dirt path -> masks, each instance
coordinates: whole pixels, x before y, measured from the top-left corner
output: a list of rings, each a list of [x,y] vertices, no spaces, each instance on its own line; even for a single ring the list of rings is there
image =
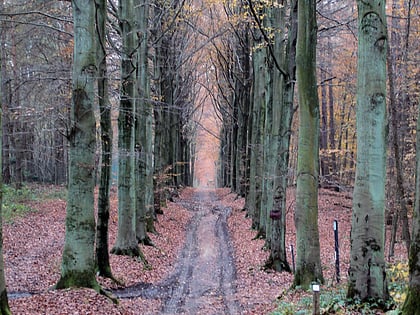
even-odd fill
[[[185,246],[180,254],[174,273],[157,285],[141,284],[115,293],[121,298],[141,297],[162,299],[163,305],[160,314],[240,314],[240,307],[235,296],[236,292],[235,283],[236,274],[231,243],[227,225],[227,218],[231,210],[227,207],[223,207],[217,198],[214,190],[197,190],[192,200],[181,200],[180,202],[194,214],[187,230]]]

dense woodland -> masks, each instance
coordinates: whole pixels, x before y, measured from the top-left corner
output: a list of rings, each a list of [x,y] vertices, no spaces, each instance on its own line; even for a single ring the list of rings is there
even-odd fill
[[[107,0],[40,1],[0,0],[0,40],[2,131],[2,181],[19,189],[26,181],[68,185],[66,236],[61,277],[56,287],[82,286],[101,290],[94,273],[113,278],[108,253],[143,257],[138,244],[151,242],[147,234],[154,231],[153,220],[169,190],[187,185],[227,187],[246,200],[245,208],[260,236],[264,237],[271,254],[266,266],[279,271],[291,271],[285,252],[286,188],[296,186],[297,267],[294,287],[323,281],[317,226],[317,193],[319,187],[342,191],[353,191],[352,254],[349,275],[348,296],[356,300],[377,300],[381,304],[388,299],[384,257],[393,253],[384,253],[384,224],[392,225],[394,233],[401,228],[410,255],[410,289],[404,310],[405,314],[419,314],[418,256],[420,252],[420,186],[416,179],[419,172],[416,149],[419,109],[419,4],[414,0],[340,1],[225,1]],[[108,244],[109,191],[112,184],[118,188],[119,228],[116,244]],[[215,144],[219,152],[206,152],[214,162],[214,168],[203,170],[195,167],[203,149]],[[1,312],[7,314],[7,299],[3,280]],[[94,186],[99,186],[98,209],[93,208]]]

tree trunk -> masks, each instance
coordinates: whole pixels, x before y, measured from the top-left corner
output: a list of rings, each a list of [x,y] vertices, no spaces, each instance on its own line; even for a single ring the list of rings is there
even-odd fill
[[[326,76],[325,71],[321,70],[321,75],[320,73],[321,79],[321,109],[320,113],[321,118],[320,127],[320,141],[319,141],[321,156],[320,163],[320,167],[321,183],[329,180],[328,159],[328,127],[327,122],[328,118],[327,107],[327,95]]]
[[[69,181],[66,221],[65,243],[62,257],[61,276],[56,286],[57,289],[72,287],[87,287],[99,290],[99,286],[96,280],[95,273],[96,266],[94,255],[95,229],[94,204],[94,186],[96,138],[96,123],[94,113],[94,85],[96,81],[96,77],[95,26],[95,1],[83,0],[74,0],[72,3],[73,7],[74,31],[74,41],[73,88],[71,117],[72,127],[69,137],[70,142]]]
[[[390,115],[390,126],[391,150],[395,160],[395,186],[397,206],[398,215],[401,219],[402,227],[402,238],[405,242],[408,255],[410,247],[410,236],[408,218],[407,196],[405,187],[404,172],[404,147],[405,143],[404,134],[409,132],[404,126],[403,122],[407,122],[407,118],[404,119],[403,114],[406,109],[405,89],[404,86],[407,82],[406,73],[408,43],[402,43],[397,33],[401,27],[400,19],[396,17],[401,9],[396,0],[393,0],[392,13],[393,18],[391,20],[392,26],[390,42],[388,46],[387,57],[388,83],[390,103],[388,107]],[[401,90],[396,84],[400,77],[402,80],[402,85]],[[407,25],[410,18],[408,16]]]
[[[296,55],[299,108],[299,133],[296,202],[295,218],[297,255],[296,260],[296,271],[294,279],[294,286],[302,286],[307,289],[312,282],[323,283],[323,279],[320,256],[320,250],[318,224],[318,186],[319,164],[319,110],[316,75],[316,45],[317,37],[316,4],[314,0],[308,1],[298,1],[298,29]]]
[[[253,90],[252,115],[251,133],[250,156],[250,184],[247,209],[252,219],[252,228],[259,229],[260,225],[261,192],[262,178],[262,159],[263,155],[262,146],[262,138],[264,122],[264,117],[265,85],[267,72],[266,55],[266,49],[260,47],[255,49],[253,55],[253,71],[254,75]],[[262,41],[262,34],[257,37],[254,33],[254,41],[256,48]],[[259,41],[255,41],[256,37]]]
[[[382,303],[388,299],[388,293],[385,268],[384,249],[385,180],[386,148],[385,142],[386,136],[386,58],[387,35],[385,12],[385,1],[364,1],[358,0],[358,23],[359,27],[357,101],[356,113],[357,135],[357,158],[355,184],[353,196],[353,208],[351,238],[351,246],[348,289],[348,298],[375,301]]]
[[[106,53],[106,21],[107,11],[106,0],[96,0],[97,31],[98,33],[97,47],[98,69],[98,93],[100,117],[101,160],[99,185],[98,204],[98,216],[96,230],[96,261],[99,275],[105,277],[113,278],[109,258],[108,231],[110,204],[110,190],[112,171],[112,152],[113,132],[111,122],[111,106],[108,96],[108,83]]]
[[[277,144],[277,151],[275,171],[273,202],[272,215],[271,214],[272,224],[270,254],[268,261],[272,268],[278,271],[291,271],[290,267],[287,261],[285,240],[286,232],[286,201],[288,182],[289,152],[292,119],[293,115],[293,105],[295,80],[296,58],[297,14],[297,1],[291,1],[290,6],[290,16],[288,33],[286,43],[283,42],[284,35],[282,30],[287,28],[284,22],[279,23],[275,28],[277,31],[275,37],[274,52],[280,66],[288,72],[282,74],[278,68],[274,73],[273,84],[273,121],[274,131],[278,136],[274,139]],[[275,11],[274,20],[278,22],[285,21],[285,7],[279,7],[274,9]]]
[[[11,314],[9,306],[8,301],[4,268],[3,248],[2,225],[3,227],[2,218],[3,183],[2,172],[2,150],[1,152],[2,144],[2,130],[3,126],[2,121],[3,95],[2,91],[3,85],[2,75],[3,57],[3,46],[2,37],[0,37],[0,315],[7,315]],[[0,12],[3,8],[3,0],[0,0]],[[1,30],[1,23],[0,28]]]
[[[133,0],[122,0],[119,4],[120,23],[122,40],[120,105],[118,123],[119,168],[118,177],[118,230],[116,242],[112,250],[113,254],[121,255],[136,256],[140,256],[140,249],[137,242],[136,235],[135,195],[134,178],[134,147],[134,121],[135,83],[135,73],[134,64],[136,53],[136,47],[134,27],[134,5]]]
[[[136,102],[135,149],[136,165],[136,235],[137,241],[146,244],[153,244],[147,234],[148,226],[150,231],[154,231],[154,221],[153,180],[153,108],[150,101],[148,63],[148,25],[149,7],[147,2],[141,0],[136,2],[136,14],[138,43],[139,51],[137,63],[137,89],[138,97]]]
[[[329,115],[328,128],[329,132],[328,141],[329,148],[332,152],[331,154],[331,158],[330,162],[332,171],[331,178],[336,183],[338,179],[337,173],[338,175],[339,171],[337,168],[335,148],[335,133],[336,135],[335,125],[334,102],[334,93],[333,84],[329,84],[328,91],[328,107]],[[328,41],[328,51],[331,56],[333,52],[332,46],[330,41]],[[330,63],[328,69],[332,67]]]

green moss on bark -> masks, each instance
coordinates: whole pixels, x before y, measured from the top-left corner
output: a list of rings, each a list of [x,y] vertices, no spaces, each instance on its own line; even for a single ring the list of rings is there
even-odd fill
[[[273,255],[270,255],[264,266],[266,269],[270,269],[280,272],[286,271],[287,272],[291,272],[291,269],[287,261],[286,260],[276,259],[271,256]]]
[[[138,246],[128,247],[124,248],[115,246],[111,251],[111,253],[117,255],[121,255],[133,257],[139,257],[140,255],[140,251]]]
[[[6,290],[2,290],[4,291],[0,293],[0,315],[10,315],[12,314],[9,307],[7,295],[7,291]]]
[[[67,271],[64,275],[63,274],[57,283],[54,287],[54,289],[62,289],[76,287],[91,288],[98,292],[100,292],[101,289],[96,279],[94,271],[80,271],[75,270],[71,271]]]
[[[420,297],[419,299],[420,293],[420,286],[413,286],[411,287],[410,287],[407,293],[407,297],[403,306],[402,310],[402,314],[405,315],[420,315]]]

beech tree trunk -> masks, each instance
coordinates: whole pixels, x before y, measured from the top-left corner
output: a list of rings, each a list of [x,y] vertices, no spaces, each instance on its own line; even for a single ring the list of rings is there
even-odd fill
[[[256,47],[253,54],[253,99],[251,112],[252,120],[251,128],[249,132],[251,133],[250,156],[250,183],[247,206],[248,212],[252,219],[252,228],[256,229],[260,229],[260,218],[263,175],[262,173],[263,155],[263,136],[265,104],[265,93],[266,91],[264,87],[266,82],[267,69],[266,58],[266,49],[257,46],[261,44],[263,39],[261,34],[254,34],[254,43]]]
[[[353,209],[351,233],[351,248],[348,287],[347,297],[354,299],[376,301],[383,304],[388,298],[384,254],[385,230],[384,225],[385,205],[386,123],[386,69],[387,33],[385,11],[385,1],[358,0],[358,68],[357,91],[356,119],[357,129],[357,158],[355,184],[353,195]]]
[[[88,0],[72,0],[74,27],[74,56],[71,119],[72,127],[69,136],[70,145],[69,160],[69,180],[67,206],[65,243],[62,257],[61,276],[56,285],[57,289],[72,287],[88,287],[99,290],[99,286],[96,280],[96,266],[94,254],[95,232],[94,201],[94,188],[96,137],[96,123],[94,113],[94,88],[97,72],[96,62],[95,21],[95,2]]]
[[[275,172],[272,214],[272,221],[270,255],[268,259],[268,265],[275,270],[280,271],[291,271],[290,267],[287,261],[285,240],[286,232],[286,202],[288,182],[289,150],[293,112],[293,104],[294,94],[296,61],[295,57],[296,53],[297,19],[297,1],[291,1],[290,6],[290,17],[287,41],[284,40],[285,35],[282,30],[287,28],[285,24],[286,6],[281,6],[274,8],[274,21],[277,21],[274,48],[275,56],[279,65],[282,69],[275,69],[273,77],[273,130],[277,136],[274,139],[277,154],[275,160]],[[282,74],[281,71],[287,71]]]
[[[111,106],[108,96],[108,83],[106,53],[106,23],[107,11],[106,0],[96,0],[97,31],[98,33],[97,47],[98,69],[98,93],[100,117],[101,160],[99,185],[98,204],[98,216],[96,230],[96,261],[99,275],[106,277],[113,278],[109,258],[108,231],[110,204],[110,190],[112,171],[112,152],[113,132],[111,122]]]
[[[118,149],[119,153],[118,160],[118,230],[116,242],[111,252],[118,255],[140,256],[140,249],[137,242],[136,234],[135,196],[134,173],[134,118],[135,88],[135,71],[134,67],[136,48],[134,21],[134,4],[133,0],[123,0],[119,2],[119,13],[122,41],[121,72],[120,105],[118,123]]]
[[[147,230],[153,232],[154,228],[153,172],[153,107],[150,98],[150,88],[148,68],[148,27],[149,5],[145,0],[136,1],[136,15],[138,43],[139,51],[137,63],[137,91],[138,97],[136,101],[135,150],[135,154],[136,160],[135,164],[136,170],[136,235],[138,242],[146,244],[151,244],[151,240],[147,235]]]
[[[318,224],[318,188],[319,166],[319,110],[316,75],[316,47],[317,35],[316,4],[315,0],[298,1],[298,29],[296,55],[299,110],[299,126],[296,204],[295,216],[297,257],[296,258],[296,271],[294,279],[294,286],[302,286],[307,289],[312,282],[323,283],[323,279],[320,256],[320,250]]]

